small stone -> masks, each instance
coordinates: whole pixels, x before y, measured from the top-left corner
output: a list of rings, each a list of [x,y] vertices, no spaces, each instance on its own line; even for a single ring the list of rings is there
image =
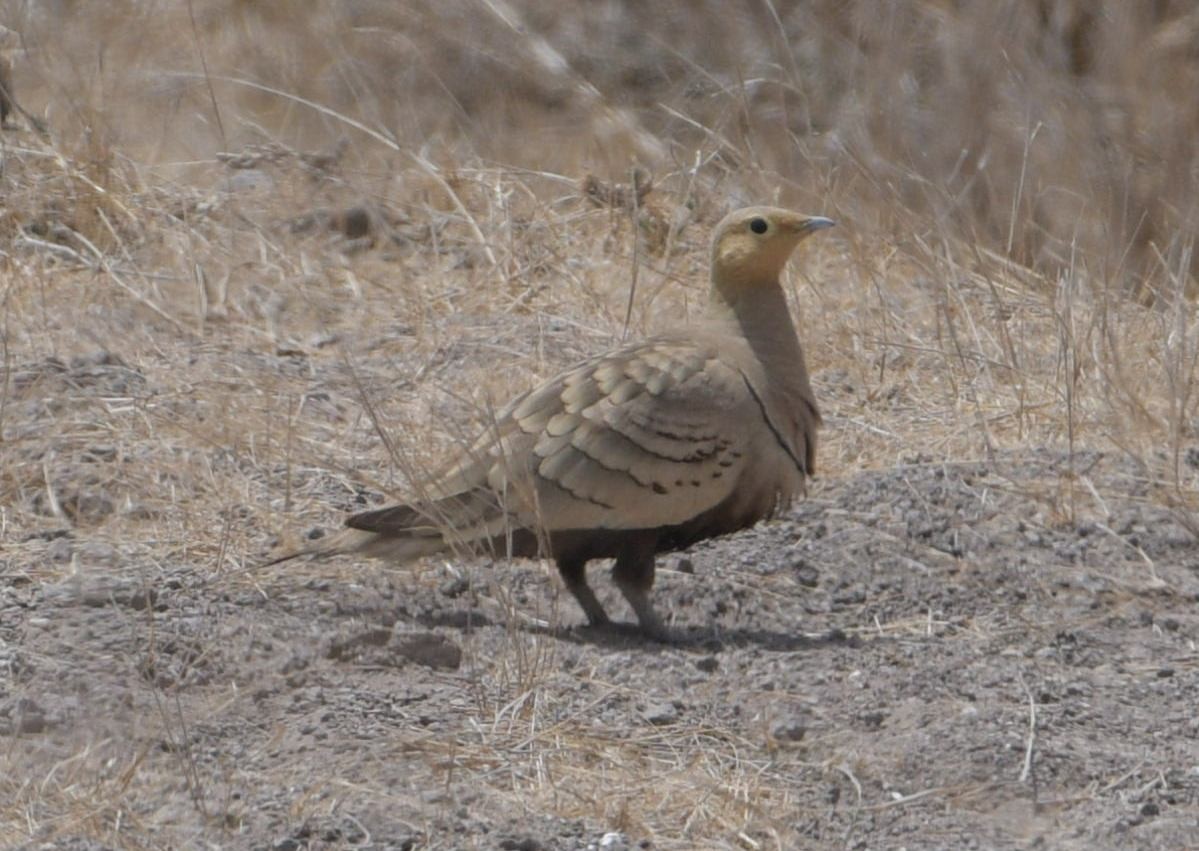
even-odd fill
[[[287,675],[303,670],[311,664],[312,660],[310,653],[301,651],[293,651],[279,668],[279,673]]]
[[[646,706],[642,713],[643,717],[650,723],[656,725],[664,725],[674,723],[678,718],[678,709],[674,703],[670,702],[658,702]]]
[[[675,563],[675,568],[678,572],[686,574],[694,574],[695,572],[694,565],[690,558],[684,557],[679,557]]]
[[[142,502],[134,501],[127,497],[121,508],[121,515],[127,518],[137,520],[151,520],[160,518],[163,514],[160,510]]]
[[[858,605],[864,603],[866,599],[866,595],[865,591],[859,588],[847,588],[834,595],[833,602],[835,605],[846,606]]]
[[[886,720],[887,714],[879,709],[862,714],[861,719],[862,723],[869,728],[874,729],[880,728]]]
[[[6,706],[0,707],[0,731],[15,734],[37,734],[45,732],[49,725],[44,709],[34,700],[22,697],[9,702]]]
[[[443,670],[455,670],[460,667],[462,659],[462,650],[458,645],[444,636],[431,632],[402,632],[394,635],[391,644],[396,654],[418,664],[434,669]]]
[[[696,668],[702,672],[709,673],[715,672],[719,667],[719,659],[715,656],[706,656],[701,658],[694,663]]]
[[[499,844],[499,848],[503,851],[544,851],[545,846],[538,840],[532,837],[524,837],[520,838],[509,838],[502,840]]]
[[[825,635],[824,640],[828,643],[832,644],[847,643],[851,643],[850,636],[839,627],[833,627]]]
[[[60,563],[66,562],[70,560],[73,550],[73,543],[69,537],[61,537],[52,540],[47,548],[46,553],[47,559],[53,562]]]
[[[85,463],[98,463],[115,461],[117,457],[117,451],[115,447],[104,445],[88,447],[81,455],[80,460]]]
[[[343,636],[331,641],[325,653],[327,658],[337,661],[354,661],[358,659],[365,649],[372,648],[378,648],[387,646],[394,636],[392,630],[382,627],[370,627],[348,635]]]
[[[629,851],[630,846],[629,841],[624,834],[616,832],[611,832],[603,835],[598,844],[598,848],[602,851]]]
[[[814,588],[818,586],[819,582],[819,573],[817,569],[802,559],[798,559],[793,565],[797,582],[803,587]]]
[[[72,532],[68,529],[62,529],[60,528],[34,532],[21,538],[22,542],[37,540],[42,540],[51,541],[63,537],[69,537]]]
[[[771,725],[771,734],[774,739],[785,742],[798,742],[803,740],[806,735],[808,725],[802,717],[796,716],[790,716],[779,720]]]
[[[1150,801],[1145,803],[1140,810],[1141,815],[1145,817],[1154,817],[1160,814],[1160,806],[1155,802]]]
[[[98,366],[125,366],[124,362],[119,356],[115,355],[104,349],[99,349],[86,354],[73,357],[70,362],[70,370],[79,371]]]
[[[439,586],[439,591],[442,595],[452,599],[456,598],[467,592],[470,588],[470,583],[468,579],[460,576],[461,577],[452,577],[448,579]]]

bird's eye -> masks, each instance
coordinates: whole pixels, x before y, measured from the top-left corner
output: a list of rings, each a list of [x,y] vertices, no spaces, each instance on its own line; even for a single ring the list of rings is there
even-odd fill
[[[752,231],[757,234],[763,234],[767,232],[769,226],[767,221],[763,218],[759,217],[755,217],[750,221],[749,226]]]

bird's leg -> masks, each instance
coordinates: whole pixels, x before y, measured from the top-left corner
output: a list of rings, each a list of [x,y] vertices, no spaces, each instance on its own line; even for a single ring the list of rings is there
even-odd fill
[[[609,624],[609,619],[599,601],[587,583],[585,574],[586,560],[571,560],[557,559],[556,564],[566,586],[578,602],[583,610],[592,626],[602,626]]]
[[[619,555],[613,569],[613,579],[635,613],[643,632],[651,637],[664,641],[669,639],[668,631],[653,608],[650,594],[655,578],[655,564],[653,548],[635,547],[626,550]]]

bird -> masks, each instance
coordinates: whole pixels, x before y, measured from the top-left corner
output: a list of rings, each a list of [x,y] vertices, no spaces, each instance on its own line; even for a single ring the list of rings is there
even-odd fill
[[[796,247],[810,235],[835,224],[831,219],[758,205],[732,211],[715,226],[711,242],[709,299],[702,320],[590,358],[519,396],[498,412],[479,439],[423,487],[419,499],[348,515],[344,528],[310,549],[281,556],[272,563],[303,555],[358,554],[402,563],[445,552],[553,559],[563,582],[593,627],[607,627],[610,618],[587,581],[586,564],[595,559],[615,559],[611,575],[647,637],[669,642],[670,633],[651,602],[656,556],[752,526],[775,515],[805,492],[805,481],[814,474],[820,413],[779,277]]]

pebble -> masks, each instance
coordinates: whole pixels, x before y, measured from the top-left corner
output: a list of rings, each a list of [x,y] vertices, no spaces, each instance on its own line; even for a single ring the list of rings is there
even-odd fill
[[[540,841],[532,837],[524,837],[519,839],[511,838],[502,840],[499,844],[500,851],[544,851],[545,847]]]
[[[66,537],[59,537],[51,541],[46,551],[46,556],[48,560],[58,563],[62,563],[69,560],[73,551],[73,544],[70,538]]]
[[[470,581],[465,577],[451,577],[445,581],[440,585],[438,590],[443,596],[453,599],[458,597],[467,592],[470,588]]]
[[[460,667],[462,659],[462,649],[446,636],[431,632],[397,632],[392,639],[391,645],[396,654],[418,664],[437,670],[456,670]]]
[[[673,702],[662,702],[648,704],[642,712],[643,717],[650,723],[656,725],[664,725],[676,722],[679,715],[678,709]]]
[[[5,706],[0,708],[0,733],[19,734],[36,734],[44,732],[50,726],[45,710],[34,700],[22,697],[10,702]]]
[[[819,571],[813,566],[805,562],[794,567],[795,571],[796,580],[801,586],[809,588],[816,588],[819,584]]]
[[[806,720],[799,716],[789,716],[775,721],[771,727],[771,734],[774,739],[785,742],[798,742],[803,740],[806,735],[808,727]]]

